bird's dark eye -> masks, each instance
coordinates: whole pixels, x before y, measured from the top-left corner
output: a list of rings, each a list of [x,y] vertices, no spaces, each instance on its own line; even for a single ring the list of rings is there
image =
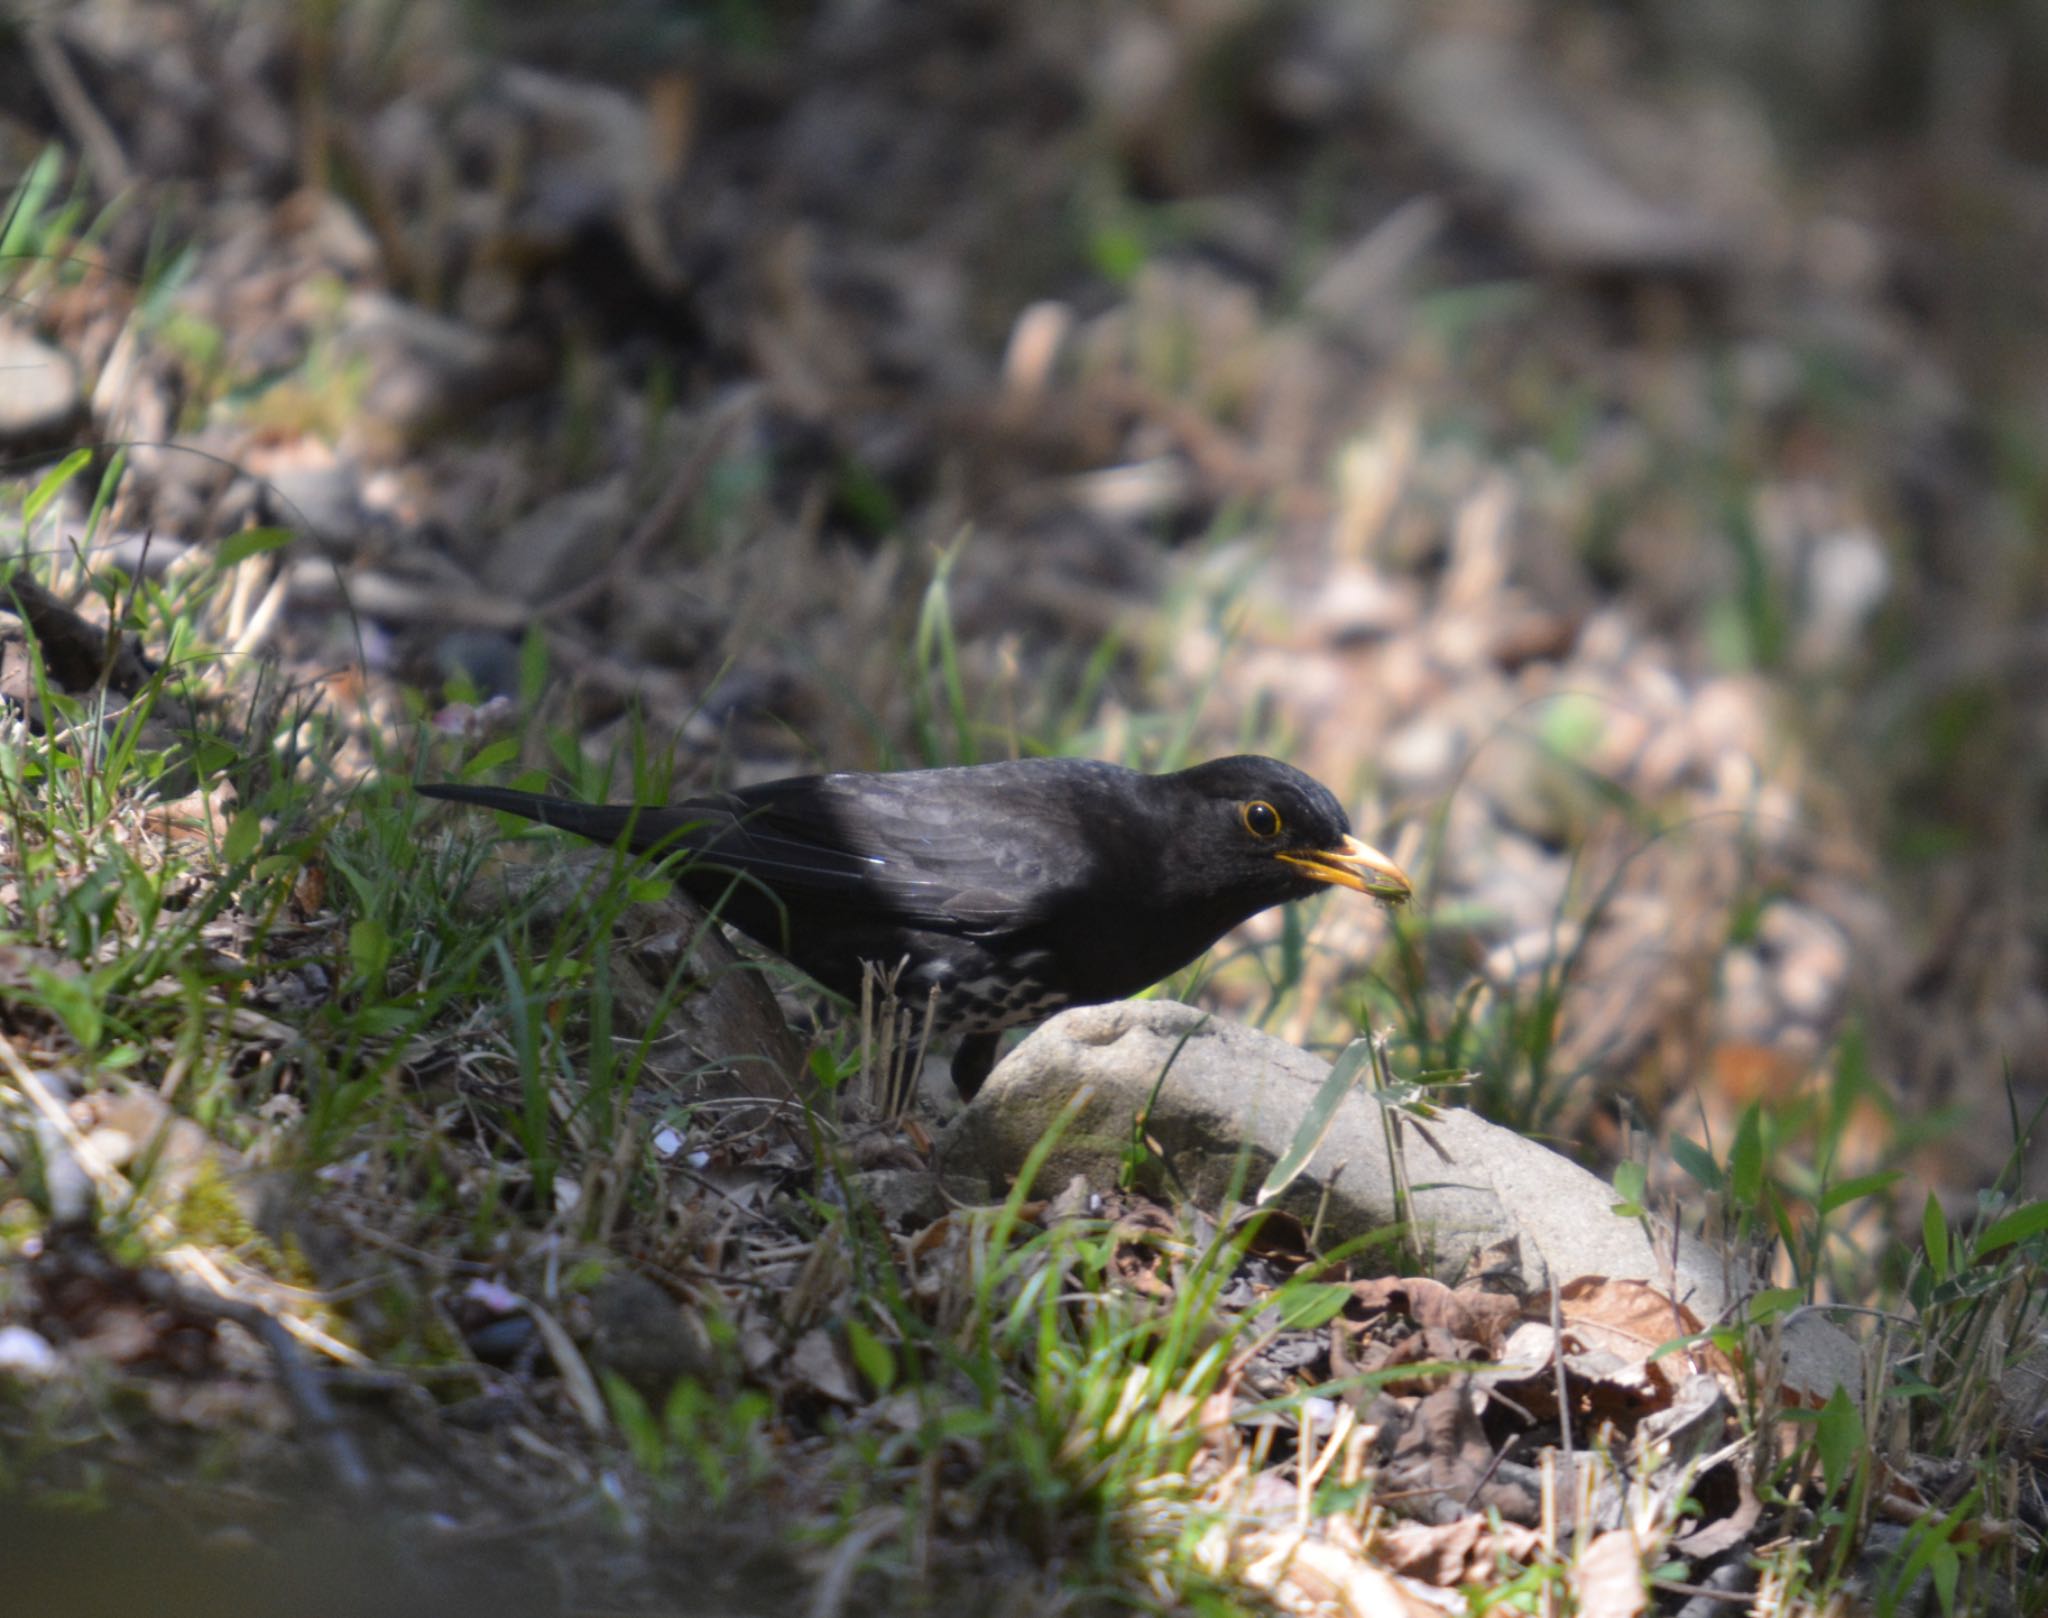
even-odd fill
[[[1256,800],[1242,805],[1241,818],[1246,829],[1254,836],[1260,838],[1270,838],[1279,834],[1283,826],[1280,814],[1269,802]]]

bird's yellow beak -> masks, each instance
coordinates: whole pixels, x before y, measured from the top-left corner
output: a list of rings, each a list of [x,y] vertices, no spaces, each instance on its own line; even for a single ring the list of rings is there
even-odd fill
[[[1343,886],[1398,905],[1412,895],[1412,881],[1389,856],[1347,834],[1340,849],[1302,853],[1280,852],[1274,857],[1299,868],[1317,881]]]

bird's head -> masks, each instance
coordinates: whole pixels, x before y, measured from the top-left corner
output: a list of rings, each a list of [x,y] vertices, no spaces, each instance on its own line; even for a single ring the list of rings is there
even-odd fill
[[[1307,897],[1327,885],[1345,887],[1394,904],[1411,897],[1412,885],[1406,874],[1386,855],[1352,835],[1346,814],[1330,789],[1293,767],[1266,757],[1238,755],[1196,766],[1171,777],[1188,795],[1191,814],[1182,822],[1180,854],[1195,858],[1213,877],[1231,872],[1235,891],[1261,897],[1266,904]]]

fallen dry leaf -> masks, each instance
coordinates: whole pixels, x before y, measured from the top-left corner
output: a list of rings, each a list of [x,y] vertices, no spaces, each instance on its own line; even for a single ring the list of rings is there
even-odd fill
[[[1578,1593],[1580,1618],[1638,1618],[1648,1607],[1648,1595],[1644,1570],[1645,1553],[1631,1533],[1619,1530],[1598,1534],[1574,1562],[1573,1577]]]
[[[1446,1592],[1441,1600],[1380,1567],[1355,1550],[1291,1530],[1259,1530],[1241,1537],[1233,1547],[1244,1560],[1239,1575],[1251,1587],[1264,1591],[1289,1610],[1332,1612],[1344,1618],[1438,1618],[1438,1614],[1464,1610],[1463,1598]]]
[[[1396,1310],[1423,1327],[1439,1327],[1479,1347],[1488,1355],[1496,1354],[1521,1310],[1515,1299],[1501,1294],[1452,1288],[1427,1277],[1365,1279],[1351,1284],[1358,1306],[1373,1312]]]
[[[785,1362],[790,1381],[796,1387],[849,1407],[861,1402],[851,1374],[842,1362],[831,1332],[820,1326],[805,1334]]]
[[[1540,1551],[1543,1539],[1537,1530],[1511,1523],[1491,1524],[1484,1516],[1472,1513],[1442,1525],[1409,1520],[1383,1525],[1374,1535],[1370,1549],[1396,1573],[1448,1588],[1495,1579],[1502,1559],[1525,1564]]]

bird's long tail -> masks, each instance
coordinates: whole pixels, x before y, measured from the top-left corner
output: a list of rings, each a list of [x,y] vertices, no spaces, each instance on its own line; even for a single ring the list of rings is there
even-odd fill
[[[688,846],[695,841],[681,817],[663,806],[590,804],[511,789],[450,783],[416,783],[415,790],[423,796],[477,805],[516,815],[603,844],[618,844],[623,838],[628,848],[637,853]]]

